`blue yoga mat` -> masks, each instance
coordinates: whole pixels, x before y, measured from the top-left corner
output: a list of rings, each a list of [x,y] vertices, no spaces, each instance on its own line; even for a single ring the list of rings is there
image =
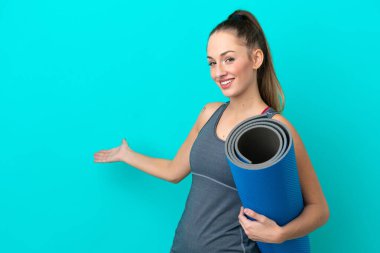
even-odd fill
[[[242,203],[245,208],[249,208],[275,221],[278,225],[283,226],[295,218],[302,212],[304,205],[299,180],[295,156],[293,141],[289,129],[281,122],[277,120],[269,118],[265,115],[259,115],[247,119],[240,123],[231,130],[226,140],[225,147],[226,156]],[[288,240],[280,244],[257,242],[262,253],[310,253],[310,244],[308,235],[304,237]],[[254,220],[252,217],[247,218]]]

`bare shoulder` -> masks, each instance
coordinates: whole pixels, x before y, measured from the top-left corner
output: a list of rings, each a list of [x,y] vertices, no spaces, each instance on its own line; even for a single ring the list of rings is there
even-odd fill
[[[279,121],[283,123],[287,126],[289,127],[292,126],[292,125],[289,120],[284,117],[283,115],[278,113],[279,114],[275,114],[272,118]]]
[[[285,124],[289,129],[290,130],[293,137],[299,138],[299,136],[295,128],[289,120],[285,118],[282,114],[275,114],[272,118],[281,122]]]
[[[198,118],[197,123],[198,132],[202,127],[203,127],[210,118],[215,112],[223,103],[224,102],[212,102],[205,104],[201,111]]]

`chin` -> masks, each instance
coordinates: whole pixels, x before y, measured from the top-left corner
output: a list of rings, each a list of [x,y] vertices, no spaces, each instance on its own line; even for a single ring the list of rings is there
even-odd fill
[[[227,97],[233,97],[237,95],[233,92],[229,91],[223,91],[222,89],[222,94]]]

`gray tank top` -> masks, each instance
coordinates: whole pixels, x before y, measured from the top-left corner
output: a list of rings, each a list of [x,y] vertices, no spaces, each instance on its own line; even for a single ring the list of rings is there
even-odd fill
[[[259,253],[260,251],[255,241],[249,239],[246,235],[238,220],[238,216],[242,205],[229,167],[225,153],[225,142],[216,135],[216,127],[222,114],[230,101],[227,101],[218,108],[202,128],[193,144],[190,153],[190,164],[192,175],[192,182],[190,192],[187,199],[184,211],[177,227],[170,253],[225,253],[240,252],[249,253]],[[272,107],[264,112],[270,117],[277,113]]]

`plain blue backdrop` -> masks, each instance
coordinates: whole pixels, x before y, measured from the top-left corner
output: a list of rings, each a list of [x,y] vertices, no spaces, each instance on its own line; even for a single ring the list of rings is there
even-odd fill
[[[186,137],[205,103],[228,100],[211,79],[206,58],[207,37],[211,29],[236,9],[246,9],[255,14],[263,28],[270,46],[276,71],[286,96],[285,117],[289,119],[299,132],[309,153],[330,207],[331,216],[327,224],[310,234],[312,252],[377,252],[379,217],[379,129],[380,115],[378,111],[379,85],[380,6],[377,1],[213,1],[87,1],[0,0],[0,252],[50,253],[55,252],[168,252],[191,184],[191,175],[179,184],[172,184],[144,173],[123,163],[96,164],[92,155],[99,150],[116,147],[124,136],[134,150],[153,157],[172,159]]]

